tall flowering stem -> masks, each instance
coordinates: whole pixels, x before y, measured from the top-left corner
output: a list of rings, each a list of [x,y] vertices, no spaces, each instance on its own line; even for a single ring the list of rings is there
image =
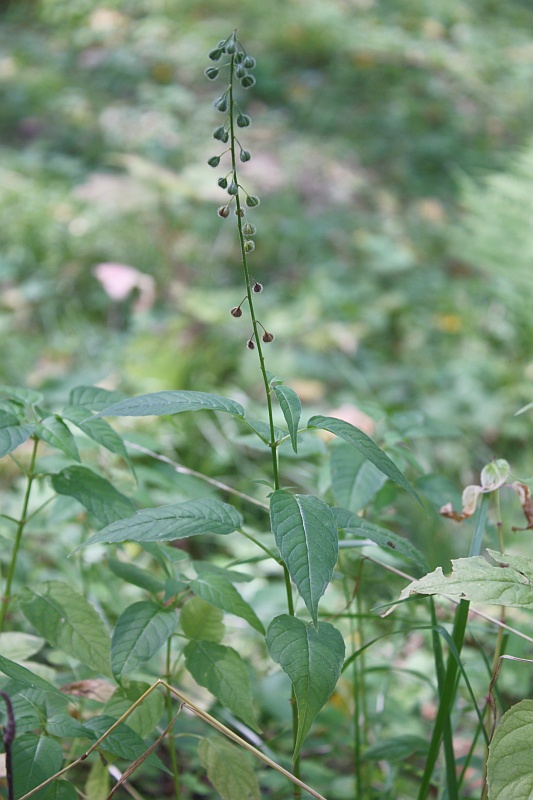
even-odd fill
[[[257,318],[254,306],[254,295],[262,291],[263,287],[250,273],[247,256],[255,250],[255,241],[251,238],[256,232],[255,227],[246,218],[247,209],[256,208],[260,202],[259,198],[248,193],[240,183],[237,168],[237,152],[242,163],[251,160],[251,153],[242,147],[237,135],[237,128],[247,128],[251,122],[250,117],[241,111],[233,93],[238,82],[245,90],[256,84],[252,73],[256,61],[247,54],[234,31],[227,39],[220,42],[208,55],[213,62],[219,62],[223,55],[226,59],[221,66],[208,67],[205,73],[208,79],[215,80],[221,70],[229,69],[228,87],[214,103],[216,110],[226,115],[224,124],[214,129],[213,138],[230,146],[220,154],[209,158],[208,165],[218,167],[223,156],[230,152],[231,169],[225,176],[218,179],[218,185],[227,192],[229,200],[218,209],[219,216],[226,219],[230,216],[232,205],[236,216],[246,294],[239,305],[231,309],[231,316],[238,318],[242,316],[241,306],[246,303],[250,313],[252,333],[247,343],[248,349],[257,351],[267,404],[270,435],[269,446],[271,451],[273,475],[275,489],[280,489],[278,455],[279,443],[276,439],[273,412],[271,387],[266,368],[262,345],[272,342],[274,337]],[[286,564],[282,561],[289,614],[293,617],[295,613],[290,576]],[[293,732],[293,742],[296,746],[298,728],[298,712],[294,687],[291,696]],[[293,764],[294,775],[300,779],[300,759],[298,755]],[[294,800],[301,798],[301,789],[294,786]]]
[[[229,142],[229,147],[221,155],[211,157],[208,161],[209,165],[217,168],[223,155],[229,152],[231,160],[231,171],[218,181],[219,186],[227,191],[229,198],[227,203],[219,208],[218,215],[224,218],[229,217],[233,202],[236,217],[246,292],[245,300],[249,310],[252,326],[252,334],[247,343],[248,348],[257,351],[266,396],[270,434],[269,444],[271,451],[274,482],[275,488],[279,488],[278,444],[276,440],[270,384],[266,368],[262,345],[272,342],[274,338],[257,318],[254,306],[253,296],[264,288],[251,276],[248,264],[248,256],[255,248],[255,243],[252,237],[257,229],[246,219],[246,209],[255,208],[260,204],[259,198],[246,192],[240,183],[237,168],[237,151],[241,162],[249,161],[252,155],[243,148],[237,136],[236,127],[245,128],[251,124],[250,117],[241,112],[234,95],[235,84],[240,83],[243,88],[248,89],[255,84],[255,79],[251,73],[255,66],[255,60],[248,55],[237,38],[235,30],[227,40],[220,42],[216,48],[209,53],[211,60],[218,61],[224,54],[230,58],[220,67],[209,67],[206,71],[206,76],[211,80],[215,80],[222,69],[229,69],[229,80],[227,89],[214,103],[215,108],[226,115],[224,125],[218,127],[213,133],[214,138],[224,143]],[[236,317],[240,316],[242,303],[230,312]]]

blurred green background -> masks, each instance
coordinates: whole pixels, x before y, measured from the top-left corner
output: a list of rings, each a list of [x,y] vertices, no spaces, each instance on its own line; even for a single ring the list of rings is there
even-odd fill
[[[243,296],[236,230],[215,213],[224,196],[205,160],[218,151],[210,133],[221,121],[212,105],[218,89],[203,76],[209,50],[235,27],[249,52],[257,58],[257,85],[240,103],[253,119],[242,140],[253,156],[241,171],[243,183],[263,201],[250,215],[259,229],[250,268],[266,289],[257,302],[261,321],[277,335],[266,366],[298,390],[309,414],[353,405],[403,437],[425,437],[416,448],[428,471],[442,470],[467,483],[491,456],[507,457],[523,477],[532,473],[528,415],[512,416],[533,397],[533,317],[529,310],[530,262],[533,251],[533,44],[533,8],[527,0],[271,0],[11,0],[0,16],[0,368],[2,382],[41,388],[59,400],[73,384],[100,382],[132,393],[177,387],[261,398],[259,373],[245,343],[250,331],[227,313]],[[94,269],[101,263],[133,266],[141,285],[126,299],[114,299]]]

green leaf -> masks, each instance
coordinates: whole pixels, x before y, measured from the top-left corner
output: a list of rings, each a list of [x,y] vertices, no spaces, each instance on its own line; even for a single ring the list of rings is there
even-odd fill
[[[50,717],[46,722],[46,730],[48,734],[60,738],[88,738],[90,739],[95,738],[93,732],[67,713],[57,714]]]
[[[380,741],[363,751],[362,758],[365,760],[403,761],[414,754],[423,754],[427,753],[429,744],[427,740],[419,736],[408,734]]]
[[[129,516],[135,512],[135,507],[132,501],[113,487],[110,482],[86,467],[73,465],[52,476],[51,481],[54,489],[57,493],[75,498],[92,514],[102,523],[107,525],[119,519]]]
[[[332,487],[336,502],[341,506],[355,512],[360,511],[372,500],[387,480],[386,476],[371,462],[366,459],[361,453],[355,452],[353,447],[343,443],[331,449],[331,461]]]
[[[242,573],[226,567],[221,567],[206,561],[193,560],[192,564],[198,575],[208,572],[213,572],[223,576],[232,583],[249,582],[253,580],[253,575]]]
[[[6,397],[20,402],[27,405],[37,405],[43,401],[43,395],[39,392],[21,387],[2,385],[0,388],[0,397]]]
[[[332,694],[339,678],[344,660],[345,646],[341,634],[329,623],[321,622],[318,630],[289,615],[281,615],[274,619],[267,630],[266,643],[272,659],[278,663],[291,680],[296,697],[298,712],[298,728],[293,760],[297,757],[304,740],[316,716]]]
[[[265,444],[269,444],[271,437],[271,430],[269,424],[259,420],[247,418],[246,421],[247,426],[253,430]],[[275,426],[274,431],[274,437],[277,442],[286,436],[287,431]],[[251,439],[242,436],[240,441],[247,444],[251,444]]]
[[[261,633],[265,633],[264,627],[252,608],[241,596],[229,580],[219,574],[207,571],[190,582],[190,588],[197,595],[210,604],[227,612],[246,620],[252,627]]]
[[[126,399],[126,395],[121,392],[107,390],[99,387],[91,386],[81,385],[71,390],[69,396],[69,405],[87,407],[94,411],[100,411],[112,404]]]
[[[139,587],[151,593],[158,593],[164,591],[165,587],[165,583],[154,575],[147,569],[142,569],[133,564],[114,560],[109,560],[108,565],[113,574],[125,581],[131,584]]]
[[[20,426],[20,422],[17,416],[9,411],[0,410],[0,429],[8,427]]]
[[[350,423],[332,417],[314,416],[308,421],[308,427],[327,430],[355,447],[386,476],[408,491],[423,506],[421,499],[413,487],[390,458],[375,443],[371,438]]]
[[[164,710],[164,695],[158,691],[151,691],[127,718],[127,725],[140,736],[144,738],[152,733],[161,720]],[[119,687],[105,705],[104,713],[118,719],[150,688],[148,683],[136,681],[128,681],[127,686]]]
[[[126,759],[130,763],[144,755],[147,748],[142,738],[124,722],[111,733],[106,738],[98,748],[120,758]],[[117,718],[107,715],[93,716],[85,722],[85,726],[94,732],[98,739],[117,722]],[[151,763],[163,768],[159,758],[152,753],[146,760],[145,764]]]
[[[23,588],[18,595],[21,608],[24,614],[40,635],[44,637],[50,644],[103,674],[109,675],[110,640],[102,619],[85,597],[67,584],[59,581],[49,581],[32,588]]]
[[[73,423],[90,438],[111,452],[121,456],[131,467],[131,461],[122,438],[105,420],[97,418],[91,418],[92,411],[90,406],[66,406],[62,412],[62,417]]]
[[[63,759],[62,748],[57,742],[48,737],[36,735],[28,732],[16,737],[12,749],[12,762],[14,781],[14,790],[15,798],[21,797],[52,776],[61,769]],[[44,797],[48,790],[48,786],[33,795],[37,800]]]
[[[296,392],[290,387],[283,385],[275,385],[274,391],[279,403],[290,433],[292,446],[295,453],[297,452],[297,436],[301,413],[301,402]]]
[[[48,416],[35,426],[35,435],[53,447],[61,450],[70,458],[79,462],[81,461],[74,438],[68,428],[59,416],[55,415]]]
[[[109,795],[110,775],[107,766],[101,759],[97,759],[91,766],[85,785],[85,790],[86,800],[101,800]]]
[[[25,667],[20,665],[1,655],[0,656],[0,672],[6,675],[18,684],[26,688],[37,689],[41,691],[51,693],[64,699],[64,695],[50,683]]]
[[[447,577],[440,567],[420,579],[409,584],[401,593],[400,600],[414,593],[425,594],[446,594],[460,597],[473,602],[480,602],[514,607],[533,608],[533,561],[523,556],[514,556],[490,550],[486,550],[497,565],[492,564],[482,556],[477,556],[452,560],[452,575]]]
[[[362,538],[369,539],[385,549],[393,552],[419,567],[423,571],[429,570],[428,564],[423,554],[407,539],[372,523],[346,509],[334,507],[332,511],[338,527],[343,530],[346,534]]]
[[[223,613],[220,609],[205,601],[199,596],[195,596],[186,601],[181,610],[180,622],[182,630],[186,637],[190,639],[211,641],[219,643],[224,636],[225,628],[223,621]]]
[[[16,416],[11,414],[2,412],[0,419],[0,458],[6,455],[14,450],[31,436],[35,430],[35,426],[27,424],[21,426]]]
[[[221,703],[255,731],[259,730],[252,704],[252,698],[248,665],[234,649],[217,643],[206,641],[191,641],[183,651],[186,659],[186,667],[198,684],[208,689]]]
[[[72,784],[65,780],[57,780],[50,785],[46,794],[43,800],[78,800],[78,795]]]
[[[210,782],[223,800],[260,800],[260,794],[258,781],[245,750],[233,744],[223,737],[208,737],[200,740],[198,750],[200,760]]]
[[[240,404],[230,399],[203,392],[189,391],[162,391],[126,399],[113,404],[101,410],[97,416],[125,416],[170,415],[188,411],[208,410],[225,412],[238,417],[244,417],[244,409]]]
[[[6,632],[0,634],[0,652],[11,659],[21,661],[29,658],[41,650],[45,643],[44,639],[36,636],[18,631]]]
[[[77,549],[101,542],[111,543],[126,541],[147,542],[176,540],[202,534],[212,534],[225,535],[233,532],[242,526],[242,515],[230,505],[213,498],[206,498],[139,510],[132,516],[115,522],[93,535]]]
[[[531,755],[533,744],[533,700],[525,699],[510,708],[503,716],[495,732],[489,747],[489,755],[487,764],[489,793],[490,800],[525,800],[533,796],[533,762]]]
[[[277,545],[289,571],[291,577],[312,617],[315,627],[318,625],[318,603],[331,580],[338,555],[338,537],[337,526],[331,510],[324,502],[314,496],[294,495],[282,490],[277,490],[272,495],[270,501],[271,524]]]
[[[131,605],[124,610],[118,619],[113,633],[111,647],[111,665],[113,674],[117,681],[121,681],[123,674],[133,670],[150,659],[160,649],[177,627],[178,619],[176,612],[163,610],[160,605],[150,602],[141,601]]]

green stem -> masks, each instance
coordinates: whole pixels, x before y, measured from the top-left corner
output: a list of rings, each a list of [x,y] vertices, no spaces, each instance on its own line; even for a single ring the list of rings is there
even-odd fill
[[[18,521],[14,544],[12,552],[1,603],[0,614],[0,632],[4,631],[3,630],[8,609],[11,599],[11,589],[16,567],[18,554],[21,544],[23,532],[28,520],[27,514],[32,485],[35,476],[34,470],[39,439],[35,438],[33,443],[33,447],[27,476],[27,484],[23,502],[20,520]]]
[[[175,800],[180,800],[181,796],[179,773],[179,769],[176,752],[175,737],[172,726],[168,732],[168,742],[175,796]],[[172,679],[171,668],[171,639],[169,638],[167,642],[166,655],[166,680],[169,685]],[[168,724],[170,725],[173,717],[172,708],[172,693],[167,689],[165,696],[166,707]]]
[[[270,439],[269,446],[271,451],[272,467],[275,489],[280,489],[278,458],[278,445],[276,441],[271,389],[268,377],[261,343],[260,326],[256,316],[253,302],[252,285],[247,260],[242,220],[242,209],[239,192],[235,197],[236,205],[238,231],[246,289],[247,301],[251,318],[255,343],[257,349],[266,398],[270,433]],[[232,55],[230,69],[229,99],[230,113],[230,147],[233,178],[234,183],[239,186],[236,164],[234,107],[233,92],[234,64],[234,57]],[[291,695],[293,747],[295,749],[297,740],[298,728],[298,712],[294,688],[292,688]],[[287,567],[283,565],[289,615],[294,616],[294,605],[290,577]],[[293,772],[295,777],[300,779],[300,755],[293,762]],[[301,800],[301,787],[294,785],[294,800]]]
[[[243,232],[242,215],[243,211],[240,200],[240,194],[235,195],[238,231],[246,289],[247,300],[251,318],[255,343],[259,358],[260,368],[265,390],[267,404],[270,433],[270,445],[272,460],[272,465],[275,488],[279,490],[279,476],[277,446],[275,435],[274,419],[270,387],[261,344],[260,327],[256,316],[253,301],[252,286],[245,247],[245,238]],[[230,146],[233,181],[237,186],[239,185],[236,165],[234,105],[233,94],[234,58],[232,55],[230,69],[229,99],[230,113]]]

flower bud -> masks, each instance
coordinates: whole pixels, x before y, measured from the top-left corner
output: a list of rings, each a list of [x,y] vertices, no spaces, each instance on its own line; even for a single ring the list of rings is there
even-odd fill
[[[214,156],[210,158],[209,158],[207,162],[209,166],[213,167],[213,168],[217,167],[220,163],[220,157],[218,156]]]
[[[235,215],[240,217],[244,217],[244,211],[241,207],[241,209],[237,209],[236,207],[235,211]]]
[[[246,76],[242,77],[241,82],[242,87],[246,89],[250,88],[256,83],[256,79],[251,75],[244,75]]]
[[[226,189],[228,184],[226,178],[219,178],[218,181],[218,186],[223,189]]]
[[[213,132],[212,136],[217,140],[223,140],[224,137],[226,133],[225,127],[223,126],[218,126]]]
[[[255,234],[256,232],[256,227],[247,221],[243,226],[243,234],[246,236],[250,236]]]
[[[253,252],[255,249],[255,243],[253,240],[249,239],[244,242],[244,249],[245,253]]]
[[[256,207],[260,204],[260,200],[257,196],[248,195],[246,198],[246,205],[251,208]]]
[[[229,195],[235,196],[238,194],[239,190],[238,184],[236,182],[232,181],[227,190]]]
[[[233,55],[236,51],[236,44],[234,38],[232,37],[228,42],[225,47],[225,52],[230,55]]]
[[[244,114],[239,114],[236,119],[237,126],[240,127],[247,127],[251,124],[251,120],[250,117]]]
[[[214,80],[217,78],[219,71],[217,68],[212,67],[208,67],[205,71],[204,73],[209,80]]]
[[[214,102],[214,106],[219,112],[223,113],[227,111],[229,106],[227,94],[225,93]]]
[[[241,64],[245,58],[244,53],[240,52],[237,52],[235,56],[234,63],[237,65]]]
[[[243,78],[247,75],[247,71],[242,64],[235,67],[235,75],[238,79],[242,79]]]
[[[253,340],[251,338],[247,343],[247,348],[250,350],[254,350],[256,346]]]
[[[246,56],[243,61],[243,66],[247,69],[253,69],[256,65],[256,59],[250,56]]]
[[[232,316],[237,318],[242,316],[243,312],[240,306],[231,309],[231,312],[230,312]]]
[[[217,47],[209,52],[209,58],[214,61],[215,61],[219,60],[222,54],[222,49]]]
[[[266,331],[265,331],[262,337],[263,342],[268,343],[272,342],[275,338],[273,334]]]
[[[253,292],[258,293],[262,292],[263,290],[263,285],[260,283],[256,281],[253,286],[252,288]]]
[[[226,205],[220,207],[217,212],[219,216],[223,218],[227,218],[230,214],[230,210],[228,205]]]
[[[221,49],[222,51],[225,46],[227,40],[220,40],[217,45],[217,48]]]
[[[241,162],[247,162],[251,159],[251,155],[250,152],[244,149],[241,149],[240,154],[240,158]]]
[[[229,139],[229,132],[230,131],[226,130],[224,135],[221,140],[223,143],[227,143]]]

